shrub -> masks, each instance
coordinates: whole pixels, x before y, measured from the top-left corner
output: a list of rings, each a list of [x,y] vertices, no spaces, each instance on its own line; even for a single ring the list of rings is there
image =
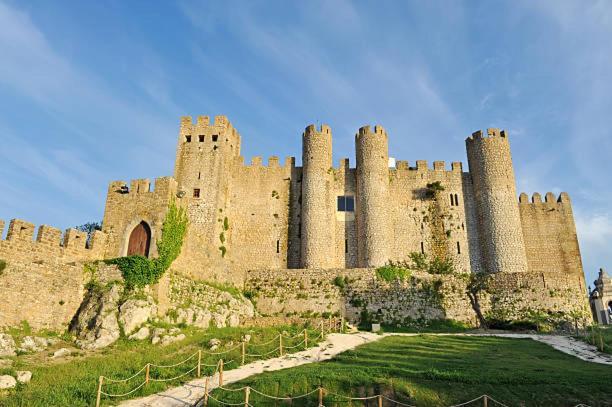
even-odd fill
[[[333,281],[333,284],[339,288],[342,289],[346,286],[346,278],[344,278],[341,276],[336,276]]]
[[[0,274],[2,273],[7,266],[7,262],[4,260],[0,259]]]
[[[386,265],[376,269],[376,273],[377,277],[383,280],[388,282],[392,282],[397,280],[404,281],[411,276],[411,272],[408,268],[401,267],[392,263]]]

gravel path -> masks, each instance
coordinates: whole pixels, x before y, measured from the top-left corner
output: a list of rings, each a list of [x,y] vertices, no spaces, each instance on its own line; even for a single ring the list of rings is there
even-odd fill
[[[387,333],[380,335],[366,332],[351,334],[329,334],[324,342],[317,347],[282,357],[253,362],[236,369],[224,371],[224,384],[234,383],[256,374],[290,368],[310,363],[314,363],[330,359],[338,354],[364,344],[376,341],[389,336],[415,336],[420,334]],[[508,338],[525,338],[535,340],[547,344],[560,351],[590,362],[612,365],[612,357],[598,352],[595,347],[566,336],[500,333],[486,334],[488,333],[460,334],[431,334],[443,336],[492,336]],[[119,405],[125,407],[179,407],[191,406],[203,397],[205,379],[196,379],[185,384],[159,393],[142,398],[126,401]],[[218,378],[214,377],[208,388],[213,389],[218,386]]]

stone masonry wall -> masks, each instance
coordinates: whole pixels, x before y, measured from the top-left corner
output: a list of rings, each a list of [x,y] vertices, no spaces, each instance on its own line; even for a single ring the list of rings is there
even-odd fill
[[[532,272],[556,272],[563,275],[571,274],[583,277],[583,271],[573,214],[569,196],[562,192],[557,200],[553,193],[547,193],[543,202],[540,194],[534,194],[530,203],[527,194],[521,194],[519,201],[519,207],[529,269]]]
[[[244,289],[252,292],[257,311],[267,317],[304,318],[325,315],[343,315],[356,324],[365,317],[372,321],[395,325],[407,324],[415,320],[450,319],[472,325],[477,323],[476,316],[466,292],[469,279],[465,274],[438,275],[416,272],[404,282],[387,282],[378,278],[374,269],[333,269],[329,270],[313,269],[299,270],[260,270],[248,272]],[[551,273],[527,273],[522,272],[492,274],[486,288],[479,295],[482,312],[489,318],[513,320],[527,319],[536,312],[558,315],[560,319],[569,319],[588,313],[585,296],[581,291],[581,282],[578,278]],[[336,277],[343,281],[338,284]]]

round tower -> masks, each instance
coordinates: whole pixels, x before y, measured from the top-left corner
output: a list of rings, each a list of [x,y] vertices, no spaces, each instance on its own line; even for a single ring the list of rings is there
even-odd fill
[[[356,165],[357,203],[356,207],[357,213],[358,262],[360,267],[376,267],[384,265],[389,259],[389,243],[390,237],[389,218],[389,206],[388,197],[389,193],[388,140],[385,130],[380,126],[375,126],[373,132],[368,125],[360,128],[355,138],[357,163]]]
[[[527,272],[527,261],[516,191],[515,179],[509,143],[506,133],[497,129],[487,129],[487,136],[483,136],[481,131],[474,132],[466,141],[469,169],[471,175],[478,219],[478,226],[482,257],[484,269],[489,273],[506,272]]]
[[[301,259],[303,268],[324,268],[333,267],[334,231],[335,219],[333,218],[334,212],[334,200],[330,170],[332,166],[332,135],[330,127],[326,125],[322,125],[319,132],[314,125],[309,125],[303,133],[302,177],[301,240]]]

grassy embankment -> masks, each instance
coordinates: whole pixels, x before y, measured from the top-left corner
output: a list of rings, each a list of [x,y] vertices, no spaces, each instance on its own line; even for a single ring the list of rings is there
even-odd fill
[[[612,406],[612,391],[610,385],[612,367],[583,361],[555,350],[547,345],[526,339],[512,339],[489,337],[441,336],[424,335],[411,337],[389,337],[342,354],[331,361],[303,366],[287,370],[262,374],[230,386],[236,388],[248,385],[259,391],[276,396],[299,395],[321,386],[339,394],[360,397],[382,393],[390,398],[419,406],[446,406],[470,400],[481,395],[486,394],[510,406],[574,406],[581,402],[596,406]],[[217,390],[212,394],[221,401],[239,402],[244,394]],[[324,403],[326,407],[352,405],[346,401],[328,394]],[[285,404],[271,402],[252,392],[250,405],[259,406]],[[310,397],[294,401],[292,406],[317,406],[317,394]],[[364,406],[363,402],[352,402],[353,406]],[[376,406],[375,401],[371,401],[369,406]]]
[[[51,359],[54,350],[63,346],[70,347],[69,342],[61,342],[43,353],[14,357],[15,365],[9,369],[0,369],[0,374],[14,374],[18,370],[29,370],[33,372],[32,381],[0,396],[0,405],[4,407],[21,406],[68,406],[73,407],[94,405],[99,376],[102,375],[117,379],[129,378],[148,363],[170,365],[181,361],[196,353],[198,349],[207,350],[210,339],[217,338],[225,344],[232,340],[233,346],[222,346],[214,352],[220,352],[238,346],[233,352],[222,356],[226,363],[225,370],[236,368],[240,362],[241,357],[240,340],[245,333],[251,335],[252,346],[247,347],[247,353],[265,353],[279,346],[277,340],[267,345],[255,347],[255,345],[273,340],[283,331],[290,335],[295,335],[301,331],[302,327],[278,327],[273,328],[214,328],[204,331],[187,328],[182,330],[188,337],[184,340],[164,347],[153,345],[148,341],[130,341],[123,338],[110,347],[94,352],[75,351],[71,356],[60,359]],[[132,398],[154,393],[169,387],[176,386],[195,377],[194,372],[181,379],[168,382],[152,382],[127,398]],[[169,378],[182,374],[197,365],[197,357],[177,368],[161,369],[151,368],[151,378]],[[144,372],[126,384],[111,384],[104,387],[104,391],[110,393],[125,393],[144,381]],[[209,356],[203,353],[202,364],[215,364],[221,356]],[[284,346],[291,346],[302,342],[302,337],[291,339],[283,338]],[[309,346],[316,345],[314,340],[320,333],[309,329]],[[103,405],[115,404],[119,399],[103,398]],[[209,374],[215,369],[211,367],[203,367],[202,375]],[[303,350],[303,346],[293,349],[286,349],[285,354]],[[258,358],[246,357],[246,363]],[[266,357],[275,357],[278,353],[274,353]]]

